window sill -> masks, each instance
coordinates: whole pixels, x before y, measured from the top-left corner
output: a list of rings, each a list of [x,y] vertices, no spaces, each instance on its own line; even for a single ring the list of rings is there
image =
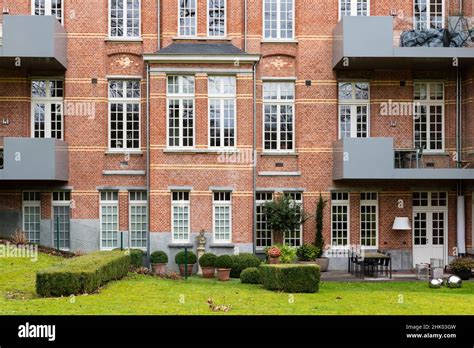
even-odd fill
[[[422,155],[425,156],[448,156],[450,155],[449,152],[443,151],[436,151],[424,150]]]
[[[261,43],[281,44],[298,44],[298,40],[296,39],[263,39],[262,38]]]
[[[139,150],[128,151],[124,150],[107,150],[105,153],[105,155],[122,155],[139,156],[143,156],[143,151]]]
[[[232,243],[223,243],[221,244],[217,243],[213,243],[209,245],[211,249],[212,248],[235,248],[235,245]]]
[[[180,154],[219,154],[234,153],[238,153],[239,149],[234,148],[230,148],[226,149],[227,148],[219,149],[199,149],[193,148],[189,149],[169,148],[163,150],[164,153],[168,153],[171,154],[175,153]]]
[[[169,246],[167,247],[174,249],[172,248],[176,249],[189,248],[193,248],[193,244],[191,243],[172,243],[167,245]]]
[[[277,171],[273,172],[260,172],[259,171],[258,176],[267,177],[297,177],[301,176],[301,172],[288,172],[280,171]]]
[[[299,156],[298,152],[288,152],[284,151],[280,152],[265,152],[265,151],[261,153],[260,156],[265,157],[278,157],[280,156],[297,157]]]
[[[207,41],[231,41],[231,38],[227,37],[229,36],[222,37],[202,36],[175,36],[171,39],[176,41],[183,40],[188,40]]]
[[[133,38],[119,37],[110,37],[110,36],[105,38],[105,42],[116,42],[135,43],[142,43],[143,41],[144,40],[140,37]]]

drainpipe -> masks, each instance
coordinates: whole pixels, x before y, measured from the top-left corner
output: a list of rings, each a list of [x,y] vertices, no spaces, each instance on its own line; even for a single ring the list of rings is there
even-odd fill
[[[463,188],[462,181],[458,179],[457,186],[457,252],[460,257],[466,254],[466,247],[465,236],[466,232],[465,217],[465,197],[463,193]],[[456,75],[456,134],[457,168],[462,169],[462,74],[458,65]]]
[[[248,0],[244,0],[244,51],[247,52],[247,40],[248,22]]]
[[[254,62],[253,67],[253,164],[252,162],[253,168],[253,212],[252,216],[253,226],[253,242],[252,240],[253,248],[253,253],[256,254],[256,223],[257,225],[256,216],[256,200],[257,178],[257,100],[256,71],[257,64],[258,63]]]
[[[146,64],[146,181],[147,203],[147,266],[150,267],[151,244],[150,237],[150,226],[151,220],[150,211],[151,213],[150,204],[151,200],[150,185],[150,66],[148,61]]]
[[[161,48],[161,1],[159,0],[157,0],[157,36],[158,34],[157,43],[157,50],[158,52]]]

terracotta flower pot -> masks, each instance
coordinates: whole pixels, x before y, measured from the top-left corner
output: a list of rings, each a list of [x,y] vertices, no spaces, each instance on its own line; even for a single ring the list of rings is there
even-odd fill
[[[202,267],[202,272],[203,278],[214,278],[215,272],[215,267]]]
[[[166,263],[158,263],[156,264],[152,264],[153,272],[156,275],[162,275],[166,273]]]
[[[280,257],[274,258],[276,257],[271,257],[269,258],[270,264],[280,264]]]
[[[194,264],[188,264],[187,267],[187,275],[190,276],[192,275],[193,269]],[[186,265],[182,264],[178,266],[180,267],[179,268],[181,276],[185,276],[185,266]]]
[[[230,275],[231,269],[217,269],[218,276],[218,280],[221,281],[228,281],[230,279]]]

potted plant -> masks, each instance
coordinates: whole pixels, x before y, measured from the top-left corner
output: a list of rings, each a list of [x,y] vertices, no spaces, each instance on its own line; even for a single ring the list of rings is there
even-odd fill
[[[319,247],[318,249],[315,245],[309,244],[304,244],[304,245],[300,247],[297,249],[297,253],[298,263],[306,264],[308,263],[312,263],[314,264],[316,259],[319,254]]]
[[[154,275],[162,275],[166,273],[166,265],[168,262],[168,258],[167,254],[163,251],[154,251],[150,256],[150,261],[153,271]]]
[[[468,280],[471,276],[472,270],[474,267],[474,259],[470,258],[455,258],[450,264],[451,271],[456,275],[460,277],[463,280]]]
[[[270,264],[278,264],[280,263],[281,251],[277,246],[273,246],[267,249],[267,254],[269,261]]]
[[[192,275],[193,269],[194,264],[197,262],[197,258],[195,254],[191,251],[188,251],[186,256],[185,251],[178,252],[175,257],[175,261],[179,266],[180,273],[183,277],[185,275],[186,263],[187,265],[187,274],[188,276]]]
[[[217,257],[215,254],[210,253],[206,253],[200,257],[199,262],[200,267],[201,265],[203,278],[213,278],[215,274],[215,265]]]
[[[221,255],[216,258],[215,265],[217,269],[218,277],[219,281],[228,281],[230,278],[230,274],[232,266],[232,260],[230,256],[228,255]]]
[[[319,198],[317,205],[316,212],[316,234],[315,245],[317,249],[317,253],[315,261],[320,267],[320,272],[327,272],[329,264],[329,259],[323,256],[324,249],[323,226],[324,209],[327,203],[328,202],[322,198],[321,192]]]

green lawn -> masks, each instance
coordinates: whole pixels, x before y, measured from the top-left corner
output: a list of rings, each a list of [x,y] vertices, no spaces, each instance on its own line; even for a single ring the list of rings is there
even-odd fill
[[[216,304],[232,305],[230,314],[310,314],[315,315],[336,314],[474,314],[474,282],[463,283],[463,289],[429,289],[426,282],[344,283],[322,282],[319,294],[289,294],[267,291],[258,286],[241,284],[238,279],[226,283],[194,277],[186,281],[161,280],[153,277],[130,274],[126,279],[108,284],[98,294],[79,296],[71,298],[37,298],[34,292],[36,271],[61,261],[60,258],[40,254],[38,262],[32,262],[28,259],[0,258],[0,315],[73,314],[143,314],[147,315],[160,314],[216,314],[209,311],[206,301],[211,296]]]

